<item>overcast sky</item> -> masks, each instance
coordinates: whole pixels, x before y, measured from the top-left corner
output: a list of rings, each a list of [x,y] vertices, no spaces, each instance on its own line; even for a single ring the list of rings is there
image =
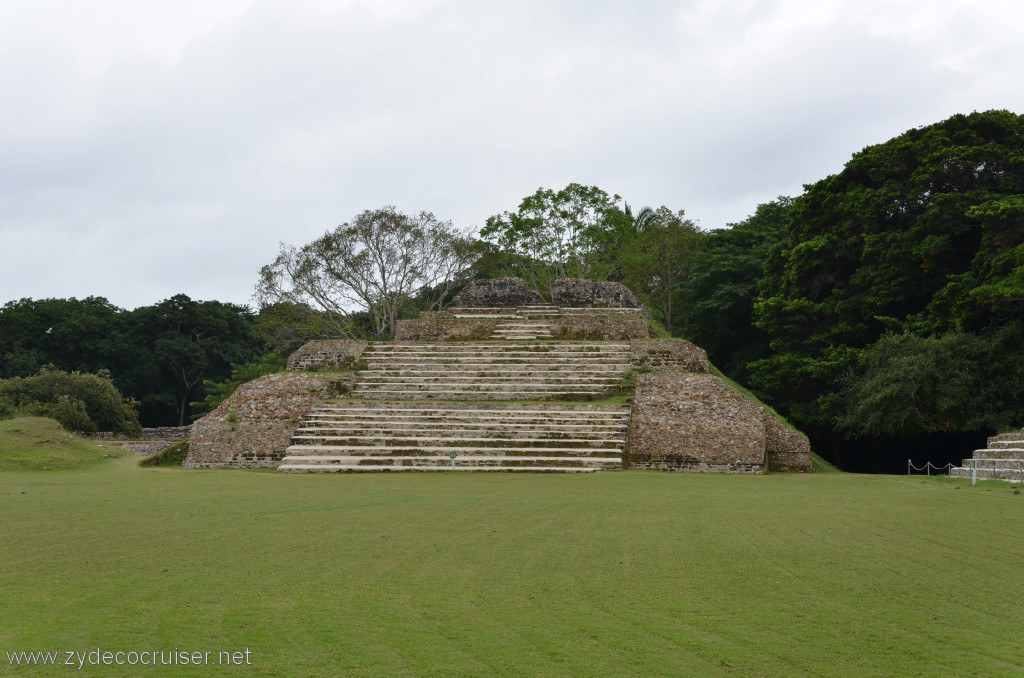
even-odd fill
[[[249,304],[259,267],[273,260],[281,241],[300,246],[366,209],[394,205],[406,212],[425,210],[470,232],[541,187],[557,189],[576,181],[619,194],[634,207],[668,205],[710,230],[744,219],[760,204],[839,171],[854,151],[956,113],[1001,108],[1024,114],[1024,54],[1020,42],[1024,5],[1020,0],[513,0],[167,0],[0,0],[0,302],[21,298],[102,296],[128,309],[176,295]]]

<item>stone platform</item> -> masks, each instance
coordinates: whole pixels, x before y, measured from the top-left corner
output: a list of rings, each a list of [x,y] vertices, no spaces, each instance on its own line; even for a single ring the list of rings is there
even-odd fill
[[[582,472],[621,468],[630,408],[608,406],[390,403],[349,402],[325,404],[316,408],[296,431],[278,472],[442,471],[447,470],[501,471]]]

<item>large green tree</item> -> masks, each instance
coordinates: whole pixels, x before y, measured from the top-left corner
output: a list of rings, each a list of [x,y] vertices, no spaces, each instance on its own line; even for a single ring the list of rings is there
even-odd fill
[[[839,429],[855,436],[899,440],[917,438],[930,434],[944,434],[965,431],[1006,429],[1024,423],[1024,392],[1018,386],[1024,378],[1024,324],[1012,322],[977,333],[954,331],[925,337],[909,333],[886,335],[859,355],[862,369],[849,373],[844,383],[843,406],[837,421]]]
[[[152,306],[142,307],[132,312],[130,320],[135,336],[136,353],[131,378],[141,396],[143,414],[152,422],[182,425],[187,423],[190,402],[199,400],[204,380],[219,381],[230,377],[232,365],[251,362],[266,350],[265,337],[256,324],[254,316],[246,307],[215,301],[197,301],[180,294]],[[165,413],[174,412],[174,419],[169,419]]]
[[[655,210],[644,208],[632,222],[637,225],[636,232],[622,256],[624,282],[654,309],[659,312],[660,318],[669,330],[685,335],[689,325],[687,321],[692,304],[688,302],[686,283],[693,276],[702,241],[702,234],[693,222],[685,218],[683,211],[674,212],[663,206]]]
[[[619,273],[619,256],[627,246],[633,233],[633,220],[619,205],[621,198],[597,187],[573,183],[558,191],[542,188],[522,200],[515,212],[506,212],[490,217],[479,235],[512,258],[510,274],[524,278],[531,287],[543,293],[547,292],[554,281],[561,278],[606,279]]]
[[[789,411],[799,423],[830,429],[842,406],[841,381],[862,366],[861,353],[889,330],[924,335],[952,330],[977,330],[1022,316],[1024,293],[1017,285],[1021,278],[1022,200],[1024,193],[1024,117],[1001,110],[955,116],[943,122],[913,130],[854,155],[841,172],[811,185],[792,205],[786,238],[769,257],[761,296],[755,305],[754,321],[771,339],[772,356],[751,364],[751,380],[754,386]]]
[[[35,375],[46,364],[71,372],[94,373],[104,368],[116,373],[124,368],[130,344],[129,332],[123,321],[124,311],[101,297],[90,297],[83,299],[23,299],[9,302],[0,307],[0,378]]]
[[[706,350],[711,360],[728,375],[745,383],[747,378],[746,365],[751,362],[769,355],[769,336],[753,324],[753,313],[769,254],[786,236],[793,198],[779,197],[774,201],[759,205],[754,214],[741,222],[705,233],[695,258],[690,264],[682,298],[689,321],[683,334]]]

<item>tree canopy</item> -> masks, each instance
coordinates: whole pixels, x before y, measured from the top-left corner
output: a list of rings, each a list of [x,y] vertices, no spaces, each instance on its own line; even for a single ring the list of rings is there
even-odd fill
[[[928,335],[950,331],[978,331],[1022,316],[1024,292],[1021,288],[1024,232],[1020,219],[1024,197],[1024,117],[1004,111],[956,115],[943,122],[914,130],[855,154],[841,172],[809,186],[793,204],[785,237],[769,256],[762,291],[754,310],[754,323],[770,337],[772,355],[750,365],[752,384],[776,403],[786,407],[799,423],[831,428],[842,406],[841,383],[848,373],[862,369],[860,353],[890,331]]]
[[[621,198],[594,186],[571,183],[559,191],[541,188],[521,201],[516,212],[506,212],[490,217],[479,233],[483,239],[494,244],[512,258],[512,270],[507,273],[524,278],[531,287],[545,294],[556,279],[571,278],[604,280],[616,272],[620,253],[625,248],[632,233],[633,220],[619,205]]]
[[[165,425],[187,423],[189,401],[197,400],[204,379],[219,381],[230,377],[232,363],[247,363],[266,351],[266,340],[249,308],[213,301],[195,301],[183,294],[127,312],[102,298],[23,300],[9,302],[0,308],[0,379],[35,376],[47,364],[62,372],[98,373],[106,369],[117,390],[141,402],[140,418],[145,425]]]
[[[367,334],[356,318],[358,312],[367,312],[372,324],[371,336],[382,338],[393,336],[396,321],[418,292],[429,289],[435,292],[426,310],[445,299],[448,291],[466,275],[478,252],[471,239],[461,234],[448,222],[442,222],[426,211],[410,217],[389,206],[376,210],[368,210],[310,243],[299,247],[283,244],[275,261],[261,269],[255,296],[262,307],[281,304],[305,306],[321,312],[336,336],[363,337]]]

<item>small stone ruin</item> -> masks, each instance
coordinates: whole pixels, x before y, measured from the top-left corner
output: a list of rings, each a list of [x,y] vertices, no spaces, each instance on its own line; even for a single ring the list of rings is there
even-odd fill
[[[536,292],[528,288],[523,280],[518,278],[501,278],[488,280],[474,280],[454,297],[451,306],[458,308],[511,308],[544,303],[540,295]]]

